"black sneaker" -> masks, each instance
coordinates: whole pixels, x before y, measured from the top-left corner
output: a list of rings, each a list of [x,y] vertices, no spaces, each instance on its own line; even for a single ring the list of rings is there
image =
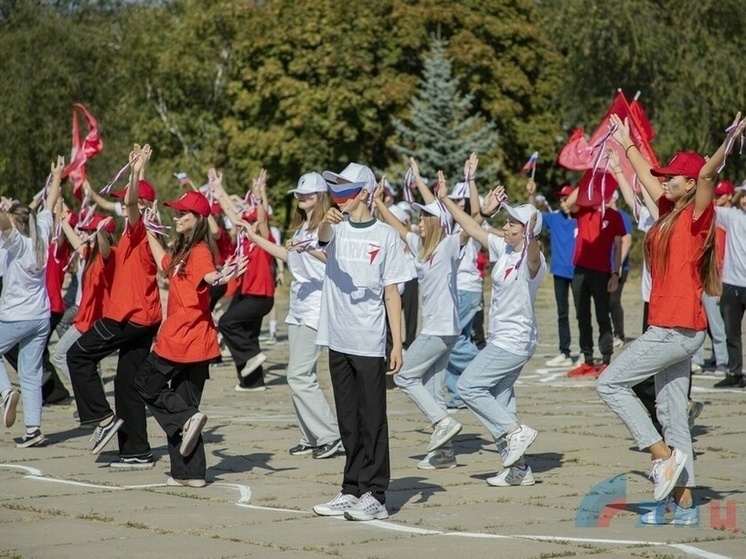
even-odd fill
[[[41,431],[37,428],[33,433],[25,433],[25,435],[19,439],[16,439],[17,442],[16,447],[19,448],[26,448],[30,447],[39,446],[45,441],[45,438]]]
[[[743,375],[727,374],[726,377],[721,380],[712,387],[716,388],[725,388],[744,387],[744,379]]]
[[[322,459],[329,458],[335,455],[339,451],[342,446],[341,440],[337,440],[330,443],[320,446],[316,448],[312,451],[312,457],[315,459]]]
[[[115,416],[112,416],[112,418],[108,425],[104,426],[97,426],[90,440],[93,442],[92,454],[97,454],[105,447],[123,424],[123,420],[119,419]]]
[[[108,464],[112,471],[129,471],[151,469],[154,467],[155,462],[152,455],[145,458],[120,458],[118,461]]]
[[[289,454],[296,456],[300,455],[304,455],[311,454],[317,447],[306,445],[301,443],[289,449]]]

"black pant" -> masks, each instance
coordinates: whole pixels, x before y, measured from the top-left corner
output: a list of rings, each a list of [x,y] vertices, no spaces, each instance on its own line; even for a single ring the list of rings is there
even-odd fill
[[[260,366],[245,378],[241,377],[241,372],[244,368],[247,361],[261,352],[258,339],[260,334],[263,317],[271,311],[274,301],[272,297],[238,294],[234,295],[228,308],[219,321],[218,327],[229,350],[234,360],[240,385],[246,388],[253,388],[264,385],[262,366]]]
[[[124,422],[122,428],[117,432],[120,456],[126,458],[134,457],[145,458],[151,455],[147,434],[145,406],[135,387],[135,376],[150,352],[153,339],[159,329],[159,324],[144,326],[125,321],[119,322],[106,318],[97,321],[68,351],[67,360],[81,424],[98,422],[113,414],[97,371],[97,363],[118,349],[119,355],[114,385],[115,400],[117,415]]]
[[[656,409],[656,393],[654,376],[652,376],[633,386],[632,389],[650,415],[653,424],[657,431],[662,435],[662,426],[658,420]],[[648,324],[647,319],[649,307],[649,303],[644,302],[642,332],[644,333],[648,328]]]
[[[329,349],[329,366],[341,439],[346,452],[346,459],[341,492],[359,497],[369,490],[380,503],[385,503],[385,492],[390,482],[390,468],[384,359],[376,357],[365,357],[346,354]]]
[[[561,277],[554,275],[554,291],[557,309],[558,328],[559,338],[559,351],[568,357],[571,355],[571,334],[569,322],[569,295],[572,285],[572,279]]]
[[[210,305],[209,307],[210,311],[213,311],[215,307],[222,297],[226,294],[227,290],[227,283],[222,285],[215,285],[211,287],[210,292]]]
[[[628,271],[623,271],[618,281],[618,288],[609,294],[609,303],[611,319],[613,324],[613,335],[621,340],[625,340],[624,316],[624,310],[621,303],[622,292],[628,276]]]
[[[403,342],[403,348],[406,349],[413,343],[416,338],[418,321],[418,311],[419,307],[418,296],[418,281],[416,278],[405,282],[403,292],[401,297],[402,311],[404,316],[405,328],[405,338]]]
[[[599,336],[598,343],[604,363],[609,363],[613,349],[613,339],[609,314],[609,299],[608,284],[611,274],[576,266],[572,283],[572,288],[578,323],[580,348],[585,358],[586,363],[593,364],[593,328],[591,320],[591,299],[593,299],[597,324],[599,329]]]
[[[56,313],[52,312],[50,318],[50,330],[42,356],[44,377],[44,381],[42,387],[42,396],[44,404],[52,404],[64,401],[70,398],[70,394],[62,382],[55,368],[50,361],[49,344],[52,334],[62,320],[64,313]]]
[[[151,352],[136,375],[135,387],[156,420],[166,433],[171,464],[171,476],[178,480],[204,479],[206,471],[206,459],[203,439],[201,434],[193,452],[187,457],[182,456],[180,452],[183,424],[198,411],[205,383],[209,376],[209,362],[182,364],[167,360]]]
[[[742,340],[742,321],[746,307],[746,288],[723,283],[723,291],[720,300],[720,311],[723,318],[726,336],[726,343],[728,355],[728,373],[735,375],[743,375]]]

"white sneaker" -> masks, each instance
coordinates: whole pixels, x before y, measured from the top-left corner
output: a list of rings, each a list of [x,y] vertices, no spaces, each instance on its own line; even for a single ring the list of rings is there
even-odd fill
[[[654,499],[657,501],[663,501],[672,491],[681,473],[685,468],[687,457],[685,453],[673,447],[670,458],[654,460],[650,477],[654,483]]]
[[[539,432],[525,425],[521,425],[519,430],[513,433],[506,435],[507,448],[503,460],[503,464],[506,468],[511,466],[522,457],[527,449],[534,441]]]
[[[448,469],[457,467],[457,461],[454,454],[453,449],[447,449],[441,448],[427,454],[425,458],[417,464],[417,468],[424,470]]]
[[[615,336],[613,342],[613,347],[614,349],[618,349],[624,346],[625,342],[624,340],[620,338]]]
[[[266,345],[275,345],[277,342],[276,334],[271,334],[262,342]]]
[[[168,486],[177,487],[181,487],[202,488],[206,486],[206,483],[204,479],[189,479],[185,480],[177,479],[168,476],[166,484]]]
[[[20,397],[20,392],[11,389],[3,399],[2,405],[3,411],[3,422],[6,428],[12,427],[16,419],[17,407]]]
[[[511,467],[506,469],[494,476],[486,479],[488,485],[497,487],[518,486],[527,486],[535,484],[535,479],[529,466],[524,469],[521,469],[516,466]]]
[[[388,513],[384,505],[372,496],[372,492],[367,492],[359,500],[357,505],[345,511],[344,515],[347,520],[364,521],[368,521],[376,519],[380,520],[388,518]]]
[[[234,387],[234,391],[239,392],[259,392],[266,391],[267,387],[264,385],[253,387],[244,387],[237,383]]]
[[[180,454],[185,457],[191,454],[196,446],[203,428],[207,421],[207,416],[201,412],[197,412],[186,421],[182,429],[182,441],[180,445]]]
[[[447,443],[457,434],[462,430],[462,425],[458,422],[449,416],[436,423],[432,436],[427,448],[427,452],[431,452],[443,446]]]
[[[241,376],[245,378],[254,371],[266,361],[267,357],[263,352],[259,353],[247,361],[245,367],[241,372]]]
[[[563,353],[561,353],[556,356],[546,361],[545,365],[549,367],[571,367],[574,363],[571,357],[567,356]]]
[[[358,498],[352,495],[340,492],[330,502],[316,505],[313,508],[314,513],[321,516],[342,516],[348,510],[349,510],[358,504],[359,500]]]

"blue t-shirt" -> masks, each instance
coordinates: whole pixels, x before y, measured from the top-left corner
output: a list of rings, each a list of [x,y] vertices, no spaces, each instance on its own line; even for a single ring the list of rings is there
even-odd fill
[[[577,233],[577,220],[561,211],[542,213],[543,224],[550,232],[551,260],[550,267],[550,274],[567,279],[572,279],[574,274],[573,258]]]
[[[626,212],[617,208],[617,212],[621,215],[625,230],[625,234],[632,234],[632,223],[630,215]],[[629,271],[630,267],[629,260],[629,253],[622,264],[622,271]],[[614,258],[615,254],[614,247],[612,244],[611,259],[611,265],[613,271],[614,263]]]

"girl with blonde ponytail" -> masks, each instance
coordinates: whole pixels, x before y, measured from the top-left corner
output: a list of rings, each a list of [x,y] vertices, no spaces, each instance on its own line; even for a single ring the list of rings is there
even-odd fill
[[[42,356],[50,327],[50,305],[45,285],[46,259],[53,222],[52,211],[59,197],[61,176],[64,165],[64,158],[59,156],[56,163],[51,164],[52,177],[42,209],[37,216],[32,207],[22,204],[14,204],[0,212],[0,245],[7,269],[3,277],[3,289],[0,301],[0,355],[4,355],[15,344],[19,343],[18,371],[24,399],[24,418],[27,432],[16,442],[19,448],[32,447],[40,444],[45,440],[41,430],[42,388]],[[0,395],[2,399],[3,423],[7,429],[14,424],[20,395],[18,391],[13,390],[5,367],[0,360]]]

